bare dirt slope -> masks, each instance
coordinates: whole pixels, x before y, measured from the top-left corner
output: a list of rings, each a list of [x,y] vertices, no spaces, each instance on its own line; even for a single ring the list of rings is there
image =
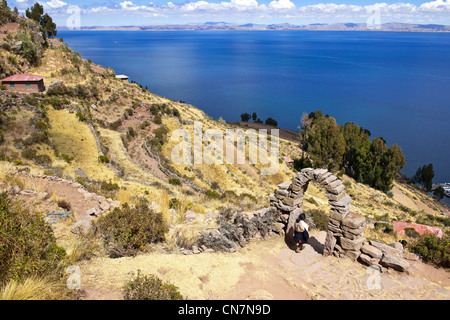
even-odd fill
[[[82,288],[85,299],[122,299],[122,286],[139,270],[145,274],[155,274],[179,287],[182,294],[189,299],[247,299],[262,300],[266,299],[287,300],[332,299],[450,299],[450,275],[442,269],[438,269],[420,262],[412,262],[410,275],[395,272],[378,274],[364,266],[345,258],[323,257],[322,250],[325,237],[325,232],[312,232],[311,242],[299,255],[288,248],[281,237],[275,237],[259,242],[255,242],[233,254],[217,253],[194,255],[184,255],[153,253],[130,258],[112,259],[100,258],[80,264],[82,276]]]

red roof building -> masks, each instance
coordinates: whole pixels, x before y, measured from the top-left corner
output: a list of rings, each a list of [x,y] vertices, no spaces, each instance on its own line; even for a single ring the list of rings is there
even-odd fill
[[[26,92],[32,93],[43,92],[45,89],[44,81],[44,77],[35,75],[27,74],[17,74],[0,80],[3,86],[5,86],[7,90],[13,91]]]
[[[393,224],[394,231],[397,232],[402,235],[405,235],[405,228],[411,228],[416,230],[420,235],[427,233],[431,234],[435,234],[437,237],[442,238],[443,234],[442,229],[425,225],[404,222],[398,221],[394,221]]]

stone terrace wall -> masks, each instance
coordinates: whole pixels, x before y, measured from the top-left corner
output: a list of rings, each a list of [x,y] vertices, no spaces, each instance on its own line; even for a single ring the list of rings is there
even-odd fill
[[[286,243],[293,244],[294,230],[294,225],[298,217],[303,211],[303,198],[310,181],[316,181],[325,188],[330,208],[328,230],[323,252],[324,256],[332,255],[339,257],[346,256],[354,260],[358,260],[364,264],[395,269],[399,271],[406,271],[409,266],[408,262],[404,259],[405,255],[401,244],[395,243],[389,246],[373,241],[367,242],[364,233],[366,226],[366,218],[351,211],[351,198],[346,193],[341,181],[326,169],[318,169],[306,168],[297,174],[292,182],[288,181],[278,185],[278,189],[270,197],[270,207],[278,211],[275,215],[277,219],[272,230],[279,233],[285,233]]]

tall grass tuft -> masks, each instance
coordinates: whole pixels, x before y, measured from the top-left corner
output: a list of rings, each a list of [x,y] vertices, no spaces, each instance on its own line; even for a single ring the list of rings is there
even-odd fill
[[[32,276],[22,280],[11,280],[2,287],[0,291],[0,300],[65,300],[74,299],[75,295],[71,292],[68,289],[63,281],[58,281],[58,282],[51,278],[45,277]]]

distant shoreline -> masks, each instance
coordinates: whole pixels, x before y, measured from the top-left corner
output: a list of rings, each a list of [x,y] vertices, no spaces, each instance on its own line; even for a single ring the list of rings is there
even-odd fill
[[[293,25],[288,23],[274,24],[238,24],[222,22],[208,22],[204,23],[178,24],[139,26],[86,26],[79,29],[72,29],[65,27],[59,27],[58,30],[65,31],[369,31],[400,32],[450,32],[450,25],[426,24],[386,23],[374,27],[370,27],[365,23],[342,23],[324,24],[320,23],[305,25]]]

